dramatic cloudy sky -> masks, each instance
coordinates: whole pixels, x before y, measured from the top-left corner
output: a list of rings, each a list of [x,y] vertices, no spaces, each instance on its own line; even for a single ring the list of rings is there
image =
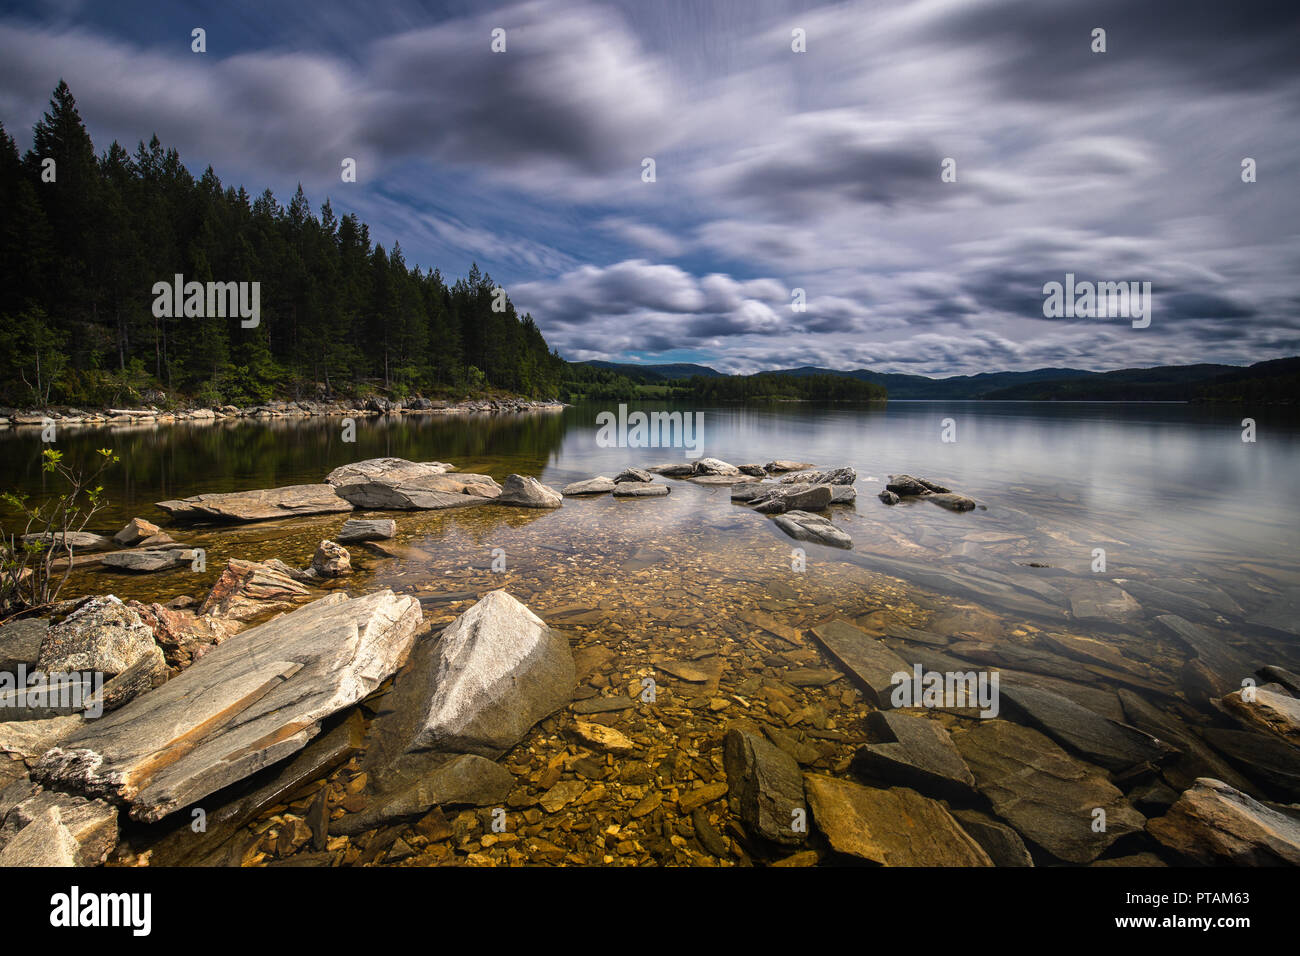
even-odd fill
[[[1300,3],[1232,0],[923,0],[847,3],[534,0],[508,5],[380,0],[332,4],[231,0],[196,3],[0,2],[0,117],[24,147],[57,79],[67,78],[99,148],[157,134],[197,171],[211,162],[225,181],[288,196],[299,181],[313,200],[362,215],[378,242],[400,240],[410,261],[462,275],[473,259],[500,281],[567,358],[706,362],[734,372],[805,364],[942,374],[1061,365],[1096,369],[1208,361],[1246,363],[1300,352]],[[1085,279],[1151,281],[1155,308],[1150,328],[1134,329],[1125,321],[1044,319],[1042,285],[1071,272]],[[340,183],[341,158],[358,159],[359,183]],[[207,29],[207,54],[190,52],[192,28]],[[1257,160],[1258,183],[1242,183],[1242,158]],[[1106,29],[1107,53],[1091,52],[1093,28]],[[957,183],[940,181],[944,158],[956,160]],[[495,27],[506,29],[506,53],[490,52]],[[643,158],[655,159],[657,182],[642,182]],[[807,311],[791,310],[792,289],[805,289]],[[807,53],[791,51],[793,29],[805,31]]]

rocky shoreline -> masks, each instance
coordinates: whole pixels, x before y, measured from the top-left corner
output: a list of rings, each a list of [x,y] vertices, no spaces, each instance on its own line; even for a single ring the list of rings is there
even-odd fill
[[[45,427],[52,422],[57,426],[110,426],[188,422],[198,423],[228,420],[327,417],[345,417],[358,418],[384,415],[490,413],[509,413],[560,410],[567,406],[560,402],[494,398],[448,402],[420,398],[397,400],[376,397],[363,401],[277,401],[240,408],[233,405],[176,409],[161,409],[154,405],[141,408],[107,408],[90,411],[70,407],[27,410],[0,407],[0,428]]]
[[[1160,617],[1205,699],[1174,693],[1120,645],[1045,634],[1038,651],[980,645],[958,624],[879,627],[875,615],[819,614],[815,600],[787,588],[766,599],[679,583],[696,611],[672,616],[684,632],[633,650],[606,610],[568,598],[536,611],[503,588],[417,597],[382,587],[349,596],[350,544],[388,560],[399,518],[348,517],[353,510],[415,511],[493,504],[547,510],[626,489],[664,488],[655,475],[726,488],[734,504],[808,531],[833,507],[852,507],[856,473],[795,462],[735,466],[712,459],[598,476],[555,491],[528,477],[460,474],[450,463],[374,459],[336,468],[320,484],[159,502],[177,521],[229,523],[338,512],[343,528],[319,545],[309,567],[229,559],[208,595],[153,604],[94,595],[64,602],[49,615],[0,626],[0,670],[103,673],[99,719],[40,702],[0,728],[0,865],[481,865],[556,864],[1029,866],[1033,865],[1300,864],[1300,677],[1281,665],[1251,660],[1201,625],[1171,613]],[[900,706],[890,693],[898,673],[973,672],[984,657],[1001,676],[1001,713],[986,718],[967,706]],[[68,544],[138,555],[189,550],[140,517],[116,534]],[[894,475],[883,490],[920,501],[954,493],[930,480]],[[776,525],[793,538],[839,547],[833,538]],[[636,559],[623,566],[631,580],[654,572]],[[1074,609],[1082,619],[1095,609],[1080,595]]]

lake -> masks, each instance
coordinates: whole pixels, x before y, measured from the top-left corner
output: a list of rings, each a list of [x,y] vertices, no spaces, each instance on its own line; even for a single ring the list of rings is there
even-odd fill
[[[648,750],[635,764],[649,773],[671,757],[671,780],[708,780],[722,768],[716,733],[734,719],[774,720],[814,747],[810,767],[843,774],[864,734],[869,707],[807,630],[837,618],[879,638],[903,660],[937,670],[1000,668],[1005,678],[1056,693],[1114,720],[1142,724],[1122,693],[1135,694],[1182,727],[1212,723],[1209,678],[1194,662],[1220,647],[1235,660],[1299,668],[1300,512],[1293,503],[1300,469],[1300,422],[1291,411],[1193,406],[960,402],[892,402],[870,406],[788,404],[718,407],[631,403],[632,408],[703,412],[702,454],[737,464],[788,459],[857,470],[857,501],[827,512],[854,544],[846,551],[791,540],[768,518],[730,500],[730,489],[658,477],[673,489],[665,499],[570,498],[555,512],[490,506],[431,512],[396,512],[398,538],[379,547],[351,546],[356,574],[338,584],[354,592],[382,586],[417,595],[435,627],[450,620],[484,592],[503,586],[590,654],[580,659],[580,698],[641,691],[648,677],[660,683],[660,709],[618,725]],[[462,472],[533,475],[553,487],[630,467],[684,460],[682,449],[599,447],[596,419],[617,403],[589,403],[558,411],[514,415],[392,416],[358,420],[355,443],[343,442],[339,419],[218,422],[64,432],[56,445],[73,462],[106,445],[123,458],[105,482],[109,505],[90,527],[110,535],[136,514],[154,521],[179,540],[207,550],[207,568],[133,576],[91,567],[75,572],[65,595],[109,592],[146,601],[204,595],[229,557],[307,565],[318,542],[338,532],[342,514],[224,527],[177,525],[152,502],[203,493],[318,482],[338,464],[381,456],[453,462]],[[0,432],[0,487],[40,494],[39,430]],[[979,501],[981,509],[956,514],[918,498],[888,507],[876,497],[890,474],[930,478]],[[549,834],[561,861],[605,861],[606,843],[567,830]],[[521,747],[545,763],[565,742],[543,723]],[[705,680],[677,679],[670,668],[683,660],[707,664]],[[614,795],[591,806],[597,821],[619,815]],[[1169,623],[1171,614],[1198,629],[1192,643]],[[1256,417],[1256,442],[1242,442],[1242,417]],[[627,773],[630,794],[640,771],[619,766],[610,780]]]

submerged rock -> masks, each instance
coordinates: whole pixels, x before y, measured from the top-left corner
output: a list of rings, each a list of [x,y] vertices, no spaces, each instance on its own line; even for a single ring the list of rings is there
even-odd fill
[[[362,542],[380,540],[387,540],[393,538],[396,533],[396,522],[391,519],[347,519],[338,535],[336,540],[340,543]]]
[[[1148,821],[1147,830],[1163,845],[1196,862],[1209,865],[1263,866],[1287,865],[1300,867],[1300,819],[1275,811],[1221,782],[1210,778],[1199,778],[1194,787],[1185,792],[1164,816]]]
[[[278,488],[226,493],[202,494],[185,499],[157,502],[157,507],[177,517],[188,519],[245,522],[267,520],[304,515],[335,513],[353,510],[353,505],[338,494],[333,486],[325,484],[287,486]]]
[[[910,787],[931,796],[967,799],[974,797],[975,781],[948,733],[937,720],[903,714],[897,711],[874,711],[867,716],[867,728],[873,740],[859,748],[854,757],[852,765],[855,773]]]
[[[561,491],[562,495],[568,497],[606,494],[615,490],[616,480],[603,476],[598,476],[593,478],[568,484]]]
[[[942,804],[906,788],[876,789],[823,775],[810,773],[805,776],[805,785],[813,819],[835,851],[887,866],[993,866],[992,861],[980,845],[967,833]]]
[[[986,852],[995,866],[1004,867],[1034,867],[1032,857],[1020,836],[1015,830],[977,811],[957,809],[951,813],[963,828]]]
[[[799,766],[793,758],[761,737],[742,729],[732,728],[726,735],[724,743],[724,763],[730,792],[737,801],[741,818],[749,829],[757,835],[782,845],[798,845],[808,834],[794,830],[796,811],[804,808],[803,783]]]
[[[894,675],[901,672],[910,675],[913,669],[901,657],[881,641],[849,623],[836,618],[812,628],[812,634],[880,710],[892,708],[891,693]]]
[[[432,807],[473,806],[498,806],[504,804],[514,782],[514,776],[499,764],[475,754],[459,754],[420,775],[416,780],[392,792],[381,792],[364,811],[330,822],[331,833],[349,835],[375,828],[390,821],[422,815]]]
[[[404,662],[421,619],[418,600],[383,590],[354,600],[338,592],[231,638],[168,683],[85,727],[43,756],[33,770],[33,778],[49,786],[90,797],[102,796],[128,807],[132,819],[152,822],[301,749],[318,731],[321,720],[366,697]]]
[[[506,476],[500,495],[495,500],[495,504],[537,508],[557,508],[562,506],[563,502],[561,494],[531,477],[514,474]]]
[[[925,500],[952,511],[963,512],[974,510],[976,506],[975,500],[963,495],[952,493],[936,493],[925,496]]]
[[[952,738],[975,779],[978,790],[988,798],[995,812],[1030,840],[1061,860],[1079,864],[1092,862],[1119,838],[1142,830],[1146,820],[1128,804],[1120,790],[1111,783],[1103,770],[1074,758],[1040,732],[1002,720],[980,720],[974,727],[954,730]],[[1105,830],[1098,832],[1093,829],[1097,809],[1105,812]]]
[[[1120,770],[1147,762],[1158,764],[1177,754],[1177,749],[1131,726],[1114,722],[1072,701],[1052,692],[1011,681],[1003,681],[1000,690],[1001,695],[1027,716],[1032,724],[1091,761],[1113,770]]]
[[[852,547],[852,539],[844,532],[836,527],[826,518],[803,511],[793,510],[775,517],[774,521],[787,535],[798,540],[804,540],[839,548],[848,549]]]
[[[895,505],[901,502],[900,496],[891,490],[885,489],[878,494],[878,498],[887,505]]]

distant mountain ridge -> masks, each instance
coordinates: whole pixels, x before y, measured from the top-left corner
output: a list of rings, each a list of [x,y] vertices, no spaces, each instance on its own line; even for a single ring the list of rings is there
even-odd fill
[[[798,377],[840,375],[886,387],[891,400],[1139,401],[1251,400],[1294,403],[1300,395],[1300,356],[1240,366],[1213,364],[1126,369],[1103,372],[1066,368],[1045,368],[1021,372],[990,372],[941,378],[901,373],[880,373],[865,369],[847,371],[808,366],[754,373]],[[656,365],[596,361],[573,363],[616,372],[636,382],[651,384],[683,383],[693,377],[727,377],[711,367],[687,363]]]

